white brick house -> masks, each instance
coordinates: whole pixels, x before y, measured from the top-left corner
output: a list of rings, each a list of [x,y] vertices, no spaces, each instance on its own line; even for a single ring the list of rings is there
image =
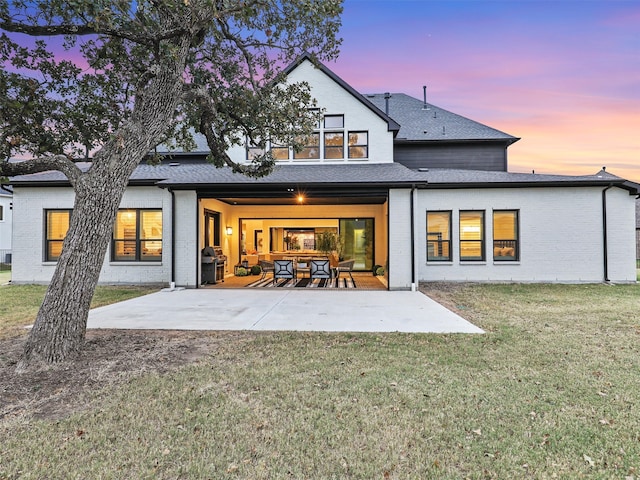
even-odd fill
[[[301,252],[314,250],[314,236],[328,229],[339,233],[345,246],[345,256],[355,260],[357,270],[369,271],[376,265],[386,266],[389,289],[414,289],[419,281],[635,282],[635,199],[639,186],[603,171],[585,177],[507,173],[507,147],[519,139],[403,94],[361,95],[323,65],[316,66],[304,55],[286,70],[291,81],[307,80],[325,116],[305,150],[297,154],[287,147],[272,145],[279,161],[273,175],[254,180],[207,164],[204,144],[194,152],[171,152],[160,166],[140,165],[131,179],[99,281],[106,283],[146,283],[198,287],[201,283],[201,250],[208,245],[218,245],[228,257],[227,275],[238,261],[291,253],[290,240],[295,237]],[[14,178],[14,263],[12,277],[14,283],[48,282],[51,277],[73,200],[73,192],[62,174],[51,172]],[[247,161],[251,149],[239,147],[228,152],[235,161]]]

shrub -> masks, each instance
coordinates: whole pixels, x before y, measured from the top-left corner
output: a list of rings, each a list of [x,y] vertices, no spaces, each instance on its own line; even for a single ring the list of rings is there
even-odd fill
[[[253,265],[250,270],[251,274],[254,275],[258,275],[262,273],[262,270],[260,266],[258,265]]]
[[[243,277],[248,275],[248,270],[243,267],[239,267],[236,272],[236,276]]]

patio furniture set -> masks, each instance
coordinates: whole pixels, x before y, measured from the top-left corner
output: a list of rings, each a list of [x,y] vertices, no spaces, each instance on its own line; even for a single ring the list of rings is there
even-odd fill
[[[266,278],[269,273],[273,274],[273,281],[275,282],[279,279],[285,279],[296,280],[303,277],[308,273],[311,280],[316,279],[338,279],[341,273],[348,273],[353,282],[352,272],[355,261],[349,260],[338,262],[336,266],[331,266],[329,258],[310,258],[308,259],[282,259],[271,261],[261,260],[259,263],[262,270],[262,279]]]

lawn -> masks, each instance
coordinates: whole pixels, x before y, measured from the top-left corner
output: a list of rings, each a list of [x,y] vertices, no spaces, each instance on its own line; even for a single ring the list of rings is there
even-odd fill
[[[24,326],[32,324],[43,299],[46,289],[45,285],[3,285],[0,281],[0,338],[21,334],[25,333]],[[90,307],[94,308],[117,302],[138,296],[158,291],[158,288],[131,286],[98,286]]]
[[[104,387],[80,390],[68,413],[56,417],[6,416],[0,419],[0,478],[324,479],[597,478],[637,479],[640,474],[640,410],[636,402],[640,391],[640,320],[640,285],[435,285],[423,285],[424,291],[487,331],[484,335],[275,333],[206,332],[197,336],[198,345],[210,342],[190,363],[165,372],[140,373]],[[177,339],[164,336],[166,344]]]

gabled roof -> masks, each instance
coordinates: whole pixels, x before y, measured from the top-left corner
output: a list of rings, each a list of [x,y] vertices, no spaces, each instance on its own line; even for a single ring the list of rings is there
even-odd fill
[[[0,195],[5,196],[12,196],[13,194],[13,189],[11,185],[5,184],[1,184],[0,187]]]
[[[516,142],[518,138],[433,105],[401,93],[394,93],[389,95],[388,102],[388,114],[399,123],[401,127],[395,139],[396,143],[402,142],[427,141],[499,140],[510,144]],[[364,96],[380,109],[386,112],[387,94],[368,94]]]
[[[323,64],[316,59],[309,53],[304,53],[291,63],[283,72],[288,75],[300,65],[304,61],[309,61],[321,71],[335,82],[341,87],[352,95],[355,99],[359,101],[388,124],[388,131],[394,132],[394,137],[400,128],[400,126],[391,116],[387,115],[384,111],[377,108],[374,104],[364,97],[351,86]]]

